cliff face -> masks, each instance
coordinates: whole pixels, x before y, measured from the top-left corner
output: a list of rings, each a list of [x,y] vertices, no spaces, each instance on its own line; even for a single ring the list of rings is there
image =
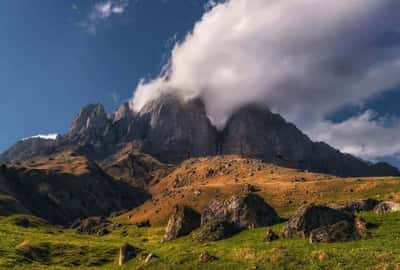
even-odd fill
[[[210,156],[224,154],[236,154],[260,159],[288,167],[343,176],[386,176],[399,175],[399,170],[385,163],[372,164],[347,154],[344,154],[324,143],[312,141],[292,124],[287,122],[280,116],[271,112],[266,108],[250,105],[241,108],[230,118],[224,130],[218,131],[212,125],[206,114],[205,106],[201,100],[195,99],[184,101],[174,95],[166,95],[158,98],[149,103],[138,112],[133,112],[127,103],[122,105],[118,110],[108,117],[102,105],[89,105],[82,109],[74,121],[67,135],[46,146],[36,148],[17,144],[0,157],[5,161],[13,161],[20,160],[46,152],[54,152],[61,148],[70,147],[79,147],[78,152],[96,160],[103,160],[116,153],[129,144],[133,144],[138,150],[151,155],[163,162],[170,163],[177,163],[191,157]],[[24,154],[29,151],[29,155]]]

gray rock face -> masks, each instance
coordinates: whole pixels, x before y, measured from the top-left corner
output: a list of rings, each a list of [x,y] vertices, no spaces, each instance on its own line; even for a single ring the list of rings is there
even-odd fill
[[[275,210],[264,201],[261,197],[256,194],[245,194],[247,195],[237,196],[235,195],[225,201],[213,200],[202,214],[201,221],[202,225],[209,223],[222,222],[230,223],[239,229],[248,229],[271,225],[278,222],[279,218]]]
[[[313,204],[300,208],[297,213],[288,220],[287,224],[283,227],[282,235],[287,238],[300,237],[309,237],[312,232],[317,229],[321,230],[313,233],[313,235],[317,235],[324,234],[320,231],[322,230],[327,233],[326,234],[330,235],[337,230],[347,230],[349,226],[339,225],[331,227],[330,226],[344,221],[354,226],[356,219],[354,215],[348,212],[337,210],[326,206],[318,205],[314,205]],[[318,239],[319,235],[316,239]]]
[[[186,206],[175,206],[174,211],[168,222],[165,233],[164,238],[165,241],[169,241],[178,238],[178,237],[190,234],[193,230],[197,229],[200,225],[200,214],[190,208]]]
[[[84,107],[77,116],[74,120],[71,127],[68,132],[68,137],[73,138],[82,136],[87,137],[88,135],[97,136],[102,136],[108,124],[109,124],[109,120],[102,104],[91,104]]]
[[[246,106],[235,113],[228,122],[223,132],[223,138],[220,148],[222,154],[238,154],[250,157],[254,157],[280,165],[295,168],[312,171],[332,174],[340,176],[346,176],[399,175],[399,170],[387,164],[371,164],[348,154],[344,154],[324,143],[318,142],[313,142],[292,124],[288,123],[280,116],[271,112],[265,108],[254,106]]]
[[[155,100],[145,106],[139,113],[141,118],[148,123],[148,130],[147,135],[144,141],[144,151],[153,155],[162,161],[174,162],[178,162],[191,157],[214,155],[216,152],[216,144],[217,132],[206,115],[204,104],[198,99],[191,100],[186,102],[174,96],[164,96]]]

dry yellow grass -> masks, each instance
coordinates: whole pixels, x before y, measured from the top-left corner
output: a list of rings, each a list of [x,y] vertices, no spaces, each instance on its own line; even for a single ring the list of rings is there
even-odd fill
[[[123,217],[129,218],[132,222],[136,222],[149,219],[152,224],[165,224],[175,204],[186,204],[199,211],[203,210],[212,198],[224,198],[241,191],[246,184],[250,184],[256,188],[258,193],[282,215],[287,215],[302,205],[309,203],[344,203],[355,199],[368,198],[389,199],[400,200],[400,182],[398,178],[390,177],[358,178],[341,178],[334,176],[303,171],[280,167],[257,160],[244,158],[237,156],[220,156],[216,157],[190,159],[177,166],[171,173],[151,186],[149,190],[153,196],[151,200]]]

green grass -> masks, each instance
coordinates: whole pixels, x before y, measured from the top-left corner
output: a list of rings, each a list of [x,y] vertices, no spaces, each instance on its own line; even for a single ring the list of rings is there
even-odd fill
[[[19,227],[15,225],[16,216],[5,218],[0,218],[0,269],[127,269],[152,269],[156,270],[169,269],[225,269],[229,270],[242,269],[272,269],[325,269],[329,270],[340,269],[400,269],[400,213],[378,215],[371,213],[365,213],[361,215],[370,223],[374,225],[371,229],[372,239],[352,242],[329,244],[310,244],[304,239],[283,239],[270,243],[262,241],[267,228],[245,231],[229,239],[218,242],[208,243],[196,243],[191,236],[181,238],[175,241],[164,243],[160,242],[164,232],[163,228],[147,228],[139,229],[133,226],[125,225],[109,235],[102,237],[76,234],[73,230],[64,230],[44,224],[28,228]],[[117,266],[118,249],[120,245],[126,242],[132,244],[144,250],[142,255],[122,267]],[[205,251],[218,257],[217,261],[206,263],[199,262],[199,255]],[[149,251],[161,257],[145,265],[144,258]],[[280,232],[282,224],[272,226],[273,231]],[[128,236],[123,238],[120,234],[122,230],[128,230]]]

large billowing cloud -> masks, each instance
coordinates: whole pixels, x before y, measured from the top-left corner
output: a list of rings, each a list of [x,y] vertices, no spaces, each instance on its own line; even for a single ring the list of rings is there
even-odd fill
[[[332,128],[335,124],[324,122],[324,117],[341,106],[354,103],[361,103],[366,99],[393,87],[400,85],[400,44],[399,40],[400,20],[398,13],[400,9],[400,0],[357,0],[335,1],[313,0],[231,0],[216,5],[204,15],[184,41],[176,45],[172,52],[170,63],[166,73],[148,82],[141,81],[136,89],[132,103],[133,109],[138,110],[147,102],[161,93],[172,91],[179,93],[186,98],[200,96],[206,104],[208,116],[217,127],[221,128],[232,113],[239,107],[248,103],[260,103],[266,105],[300,127],[315,139],[323,137],[330,143],[337,137],[319,133],[321,126],[325,124]],[[359,155],[357,145],[352,148],[336,143],[341,149]],[[369,118],[363,121],[371,122],[375,119]],[[335,126],[336,130],[345,126],[341,125]]]

